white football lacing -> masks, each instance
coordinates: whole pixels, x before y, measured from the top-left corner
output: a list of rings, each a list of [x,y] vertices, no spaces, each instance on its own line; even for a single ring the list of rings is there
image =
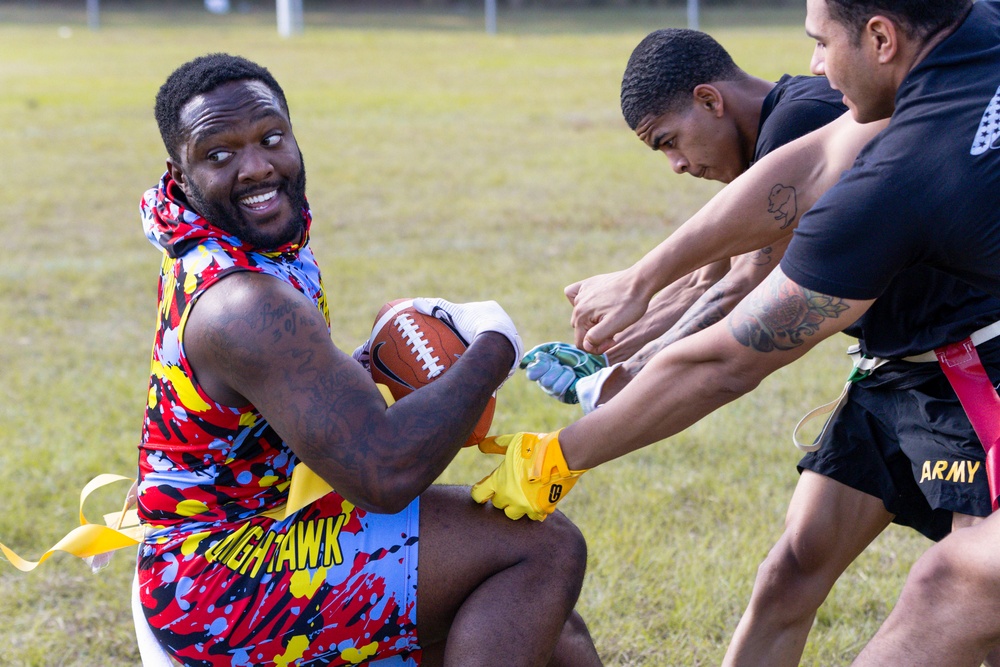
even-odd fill
[[[439,375],[445,370],[444,366],[438,363],[440,357],[434,355],[434,348],[429,345],[420,330],[408,314],[400,314],[393,323],[403,336],[405,342],[427,373],[427,379],[429,380]]]

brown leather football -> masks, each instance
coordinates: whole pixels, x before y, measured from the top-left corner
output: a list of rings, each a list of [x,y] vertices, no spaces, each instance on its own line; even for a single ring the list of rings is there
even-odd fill
[[[432,382],[454,364],[466,350],[468,344],[455,329],[445,320],[418,312],[413,306],[413,299],[397,299],[386,304],[379,310],[370,338],[370,368],[373,379],[378,383],[386,385],[395,401]],[[495,413],[495,394],[491,399],[465,446],[474,446],[483,440],[489,431]]]

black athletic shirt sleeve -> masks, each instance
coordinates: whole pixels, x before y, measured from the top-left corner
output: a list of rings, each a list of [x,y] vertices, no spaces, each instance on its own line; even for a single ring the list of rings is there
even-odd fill
[[[847,112],[840,93],[831,89],[825,77],[803,76],[785,75],[780,78],[763,102],[753,163],[775,149],[825,125]]]
[[[897,274],[922,259],[921,235],[916,227],[919,217],[909,204],[917,199],[910,194],[902,178],[885,178],[880,169],[855,166],[803,216],[781,264],[784,273],[797,283],[811,290],[844,298],[864,300],[878,298]]]

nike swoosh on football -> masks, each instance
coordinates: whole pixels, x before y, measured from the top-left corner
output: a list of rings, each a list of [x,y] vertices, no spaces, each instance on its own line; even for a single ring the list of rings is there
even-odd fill
[[[379,357],[379,350],[386,344],[383,342],[376,344],[370,351],[370,363],[386,376],[398,383],[414,391],[415,388],[396,374],[389,368],[385,364]]]

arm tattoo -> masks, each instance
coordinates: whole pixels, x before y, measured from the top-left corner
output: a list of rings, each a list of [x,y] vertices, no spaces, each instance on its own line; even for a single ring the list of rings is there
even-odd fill
[[[294,335],[299,326],[316,326],[319,313],[315,309],[307,308],[303,309],[303,305],[288,298],[285,302],[275,305],[268,301],[261,303],[259,317],[259,329],[271,336],[272,342],[277,343],[285,334]]]
[[[721,279],[700,297],[673,327],[661,336],[647,344],[622,364],[630,375],[635,375],[657,354],[672,343],[721,321],[727,312],[719,303],[725,298],[728,285],[725,279]]]
[[[772,214],[775,220],[781,222],[780,229],[784,229],[790,226],[797,218],[797,206],[796,191],[794,187],[776,184],[770,190],[768,198],[768,212]]]
[[[751,264],[758,266],[765,266],[771,263],[773,248],[769,246],[758,250],[754,251],[747,257]]]
[[[428,485],[441,474],[454,457],[459,445],[455,434],[472,431],[489,399],[491,391],[504,379],[513,357],[509,344],[487,338],[479,338],[463,356],[461,364],[437,382],[440,389],[428,387],[424,401],[409,402],[394,409],[391,420],[371,420],[364,417],[371,414],[370,386],[365,392],[358,385],[358,373],[321,374],[315,381],[309,395],[310,403],[306,411],[298,414],[297,427],[308,436],[303,439],[312,456],[342,469],[356,479],[359,486],[374,489],[385,487],[385,479],[408,480],[404,487],[420,479]],[[346,438],[352,442],[352,446],[329,446],[333,443],[342,443]],[[403,447],[411,453],[404,458],[399,455]]]
[[[730,330],[737,341],[760,352],[791,350],[803,344],[803,337],[815,334],[826,319],[836,318],[849,307],[842,299],[826,295],[803,288],[788,280],[777,281],[767,281],[747,298],[747,307],[737,309],[729,318]]]

